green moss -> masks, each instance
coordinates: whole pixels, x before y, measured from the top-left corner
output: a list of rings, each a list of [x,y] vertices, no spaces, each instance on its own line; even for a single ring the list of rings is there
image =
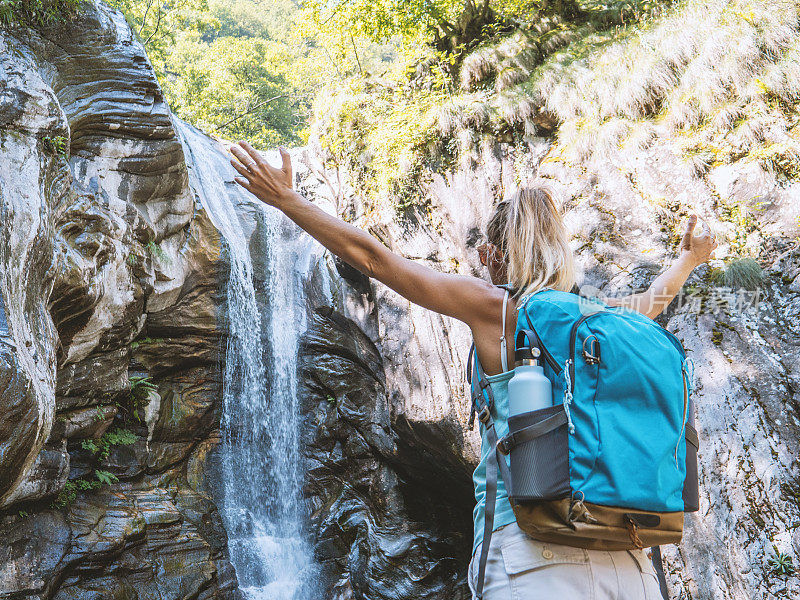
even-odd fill
[[[145,247],[149,254],[160,261],[166,265],[171,264],[171,259],[157,243],[153,239],[147,243]]]
[[[132,351],[142,346],[163,343],[165,338],[153,338],[147,337],[137,340],[133,341],[130,347]]]

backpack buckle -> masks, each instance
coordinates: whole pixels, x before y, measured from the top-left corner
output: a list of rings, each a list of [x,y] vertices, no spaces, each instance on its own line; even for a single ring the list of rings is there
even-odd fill
[[[478,420],[486,426],[491,418],[489,407],[486,405],[484,405],[477,415],[478,416]]]
[[[510,452],[510,445],[513,441],[513,433],[508,436],[498,441],[496,447],[499,452],[504,455],[508,455]]]

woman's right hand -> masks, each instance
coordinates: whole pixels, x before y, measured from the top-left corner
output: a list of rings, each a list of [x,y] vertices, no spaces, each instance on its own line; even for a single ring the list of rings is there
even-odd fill
[[[288,199],[294,194],[291,159],[290,154],[283,148],[279,149],[282,161],[281,168],[272,167],[247,141],[241,141],[231,147],[231,153],[236,157],[230,161],[232,165],[242,177],[235,177],[235,181],[265,203],[280,209],[283,202]]]

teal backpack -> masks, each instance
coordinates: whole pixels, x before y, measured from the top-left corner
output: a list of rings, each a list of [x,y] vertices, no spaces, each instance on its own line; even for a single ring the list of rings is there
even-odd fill
[[[614,307],[573,294],[544,289],[530,296],[519,308],[515,339],[540,350],[540,363],[552,384],[554,406],[509,417],[509,435],[498,441],[492,422],[493,397],[476,357],[470,363],[473,408],[496,449],[487,460],[486,525],[479,574],[478,595],[480,599],[494,511],[498,475],[503,478],[519,527],[535,540],[592,549],[625,550],[681,541],[684,512],[698,510],[697,441],[686,354],[679,340],[651,319],[630,309]],[[510,468],[504,457],[510,454]]]

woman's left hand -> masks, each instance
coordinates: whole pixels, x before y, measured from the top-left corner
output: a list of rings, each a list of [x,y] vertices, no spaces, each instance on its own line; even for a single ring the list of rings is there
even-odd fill
[[[290,154],[283,148],[279,149],[282,161],[281,168],[272,167],[247,141],[240,141],[229,149],[236,158],[229,161],[241,176],[233,179],[239,184],[267,204],[280,208],[281,202],[293,194],[293,183],[291,159]]]
[[[694,234],[695,227],[698,219],[697,215],[691,214],[687,226],[681,241],[680,249],[681,255],[688,257],[696,267],[710,259],[714,250],[718,247],[715,234],[705,224],[699,236]]]

